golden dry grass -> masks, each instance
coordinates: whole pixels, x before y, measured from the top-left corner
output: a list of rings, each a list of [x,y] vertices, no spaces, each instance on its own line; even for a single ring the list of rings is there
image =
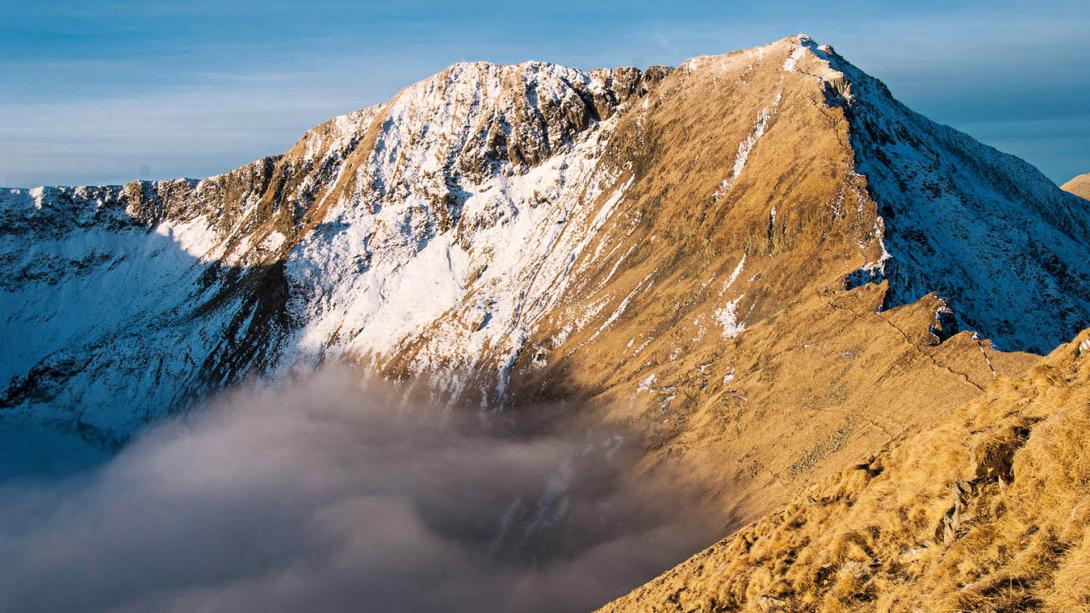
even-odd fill
[[[974,475],[951,476],[950,465],[967,463],[966,438],[973,438],[980,458],[1003,458],[1019,428],[1040,426],[1013,422],[979,436],[949,419],[956,409],[979,398],[997,376],[1016,379],[1039,360],[1034,355],[1001,353],[964,332],[936,345],[928,331],[940,302],[935,296],[880,313],[886,286],[873,284],[845,291],[843,277],[879,256],[877,208],[855,168],[844,109],[828,106],[821,85],[811,77],[781,69],[794,44],[786,40],[757,54],[742,52],[701,60],[648,84],[650,91],[625,105],[601,165],[632,185],[573,268],[573,281],[560,304],[528,339],[511,372],[509,404],[531,406],[541,400],[578,398],[589,402],[588,422],[623,422],[647,439],[641,471],[686,475],[677,486],[700,491],[717,504],[725,532],[766,516],[624,601],[631,609],[800,608],[899,608],[895,583],[932,565],[934,532],[951,505],[951,479],[969,481]],[[321,203],[297,221],[269,209],[263,232],[278,228],[290,237],[283,249],[325,216],[324,206],[356,190],[357,173],[351,170],[315,199]],[[837,472],[877,448],[902,449],[903,441],[942,434],[925,455],[906,457],[905,482],[891,482],[885,472],[890,452],[842,475]],[[1088,554],[1081,540],[1051,571],[1059,604],[1078,603]],[[298,183],[301,144],[257,176],[266,201],[281,187]],[[950,518],[954,543],[974,543],[995,511],[974,502]],[[762,113],[771,113],[764,132],[729,191],[713,199]],[[377,109],[375,121],[344,164],[355,170],[371,156],[385,109]],[[399,378],[427,335],[384,358],[386,376]],[[735,303],[745,334],[725,341],[716,316],[729,300]],[[1013,603],[1027,584],[1021,580],[979,587],[983,603],[1003,595]],[[467,390],[492,389],[499,356],[485,356]],[[876,567],[877,554],[906,534],[930,535],[931,545],[908,544]],[[972,500],[993,500],[997,481],[987,474]],[[881,496],[869,515],[853,508],[862,494]],[[831,478],[814,503],[805,502],[804,488]],[[821,71],[809,55],[798,64],[802,71]],[[975,572],[951,562],[947,576]],[[725,282],[744,259],[741,275],[728,289]],[[624,302],[627,306],[607,327],[601,324]],[[568,325],[586,316],[586,324],[568,334]],[[1004,464],[982,463],[1002,473]]]
[[[606,606],[603,610],[676,611],[777,610],[788,611],[1071,611],[1090,610],[1090,416],[1090,329],[1021,377],[1001,380],[932,429],[892,445],[813,488],[791,504],[746,527],[623,598]]]
[[[512,405],[547,398],[583,398],[599,409],[589,419],[627,423],[647,438],[649,450],[642,468],[651,474],[664,463],[684,466],[692,487],[719,501],[725,529],[753,519],[790,500],[799,490],[863,453],[932,424],[977,394],[998,374],[1019,374],[1037,360],[1032,355],[1000,353],[962,333],[936,346],[928,331],[940,302],[933,297],[879,314],[886,285],[869,285],[845,292],[843,277],[879,255],[881,247],[874,238],[878,212],[854,166],[843,109],[827,106],[821,87],[813,78],[781,70],[793,42],[784,41],[757,55],[744,52],[700,60],[695,68],[678,68],[623,114],[603,164],[631,162],[632,186],[584,254],[602,249],[603,258],[576,261],[576,278],[563,302],[534,334],[512,370]],[[730,173],[741,142],[750,135],[761,112],[776,109],[730,191],[716,200],[712,196]],[[725,340],[716,314],[731,300],[747,330],[737,338]],[[598,308],[590,323],[568,335],[562,329]],[[598,325],[628,297],[627,307],[608,328]],[[728,289],[725,284],[744,257],[741,273]],[[814,58],[803,58],[801,69],[816,70]],[[626,253],[624,265],[615,269],[617,258]],[[771,202],[779,205],[772,225]]]
[[[511,371],[509,404],[531,406],[542,400],[577,398],[586,402],[588,424],[619,421],[646,438],[647,452],[639,468],[645,475],[685,475],[673,485],[701,492],[715,504],[725,533],[764,517],[621,603],[627,609],[709,610],[718,608],[845,609],[874,607],[903,575],[875,566],[877,552],[903,534],[933,534],[951,504],[947,463],[962,462],[963,432],[935,448],[905,483],[884,483],[885,456],[840,476],[837,472],[876,449],[891,448],[949,422],[954,411],[980,397],[998,376],[1016,378],[1040,360],[1032,355],[998,352],[964,332],[937,344],[928,331],[941,300],[929,295],[912,304],[882,312],[885,284],[845,290],[844,276],[879,257],[877,208],[855,166],[844,109],[828,105],[821,85],[810,76],[781,69],[794,44],[786,40],[759,53],[743,52],[703,60],[672,72],[622,109],[601,165],[631,185],[609,219],[575,263],[568,292],[526,342]],[[730,189],[715,198],[762,113],[770,114],[766,128]],[[839,530],[841,515],[853,515],[854,498],[867,491],[885,491],[881,504],[896,510],[863,516]],[[912,572],[935,548],[911,545],[888,560],[889,567]],[[716,318],[727,303],[733,301],[746,332],[727,341]],[[396,378],[427,337],[386,358],[386,375]],[[485,358],[467,389],[491,389],[498,358]],[[978,440],[980,458],[1002,457],[1011,441],[997,436]],[[980,506],[960,510],[953,532],[979,525]],[[834,479],[813,503],[794,503],[807,487]],[[802,72],[822,70],[809,55],[799,62]],[[1066,579],[1076,591],[1078,563],[1073,561]],[[725,282],[746,261],[730,288]]]

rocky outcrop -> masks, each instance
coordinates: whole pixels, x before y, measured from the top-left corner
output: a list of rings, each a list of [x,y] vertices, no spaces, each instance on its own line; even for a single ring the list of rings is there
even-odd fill
[[[208,179],[0,191],[0,420],[43,422],[109,445],[246,377],[278,377],[334,359],[361,364],[389,379],[409,382],[445,405],[487,413],[577,400],[588,424],[621,423],[645,442],[639,471],[679,463],[680,484],[723,502],[724,533],[751,524],[702,557],[629,598],[629,606],[801,608],[875,602],[906,566],[940,547],[960,548],[1004,493],[1024,486],[1018,462],[1044,425],[1028,412],[1006,421],[982,421],[937,446],[975,440],[971,471],[927,468],[940,479],[867,488],[909,471],[894,454],[873,452],[935,426],[994,390],[996,379],[1021,377],[1040,357],[1001,349],[1050,350],[1090,323],[1090,210],[1025,164],[913,113],[831,49],[798,35],[755,49],[693,59],[676,68],[578,70],[537,62],[511,66],[461,63],[405,89],[387,102],[329,120],[309,131],[288,151]],[[927,497],[926,509],[900,500],[887,525],[911,525],[911,539],[894,545],[868,522],[840,531],[857,500],[899,487]],[[799,503],[801,489],[829,477],[837,484]],[[749,524],[794,500],[786,512]],[[800,533],[797,520],[823,529]]]

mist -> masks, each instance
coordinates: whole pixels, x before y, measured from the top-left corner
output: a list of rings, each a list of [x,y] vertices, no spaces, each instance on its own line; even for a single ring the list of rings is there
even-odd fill
[[[345,369],[329,368],[286,385],[249,385],[224,394],[204,408],[151,429],[96,467],[67,477],[49,473],[0,481],[0,609],[7,611],[80,610],[141,611],[574,611],[591,609],[649,579],[715,539],[715,530],[695,501],[662,485],[667,479],[636,478],[635,464],[642,444],[624,430],[585,427],[569,417],[572,407],[534,407],[497,418],[446,411],[403,396],[398,389],[361,381]],[[534,415],[532,424],[513,415]]]

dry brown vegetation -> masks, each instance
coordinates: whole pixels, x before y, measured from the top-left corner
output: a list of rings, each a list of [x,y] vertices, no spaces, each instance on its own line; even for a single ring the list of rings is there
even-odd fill
[[[760,520],[608,608],[612,610],[993,610],[1076,606],[1086,545],[1069,531],[1061,539],[1061,516],[1082,507],[1066,498],[1051,523],[1034,515],[1032,478],[1015,486],[1002,464],[1019,448],[1018,462],[1029,457],[1023,434],[1040,426],[1004,412],[1034,400],[1014,384],[1041,358],[992,350],[990,343],[963,332],[941,342],[928,331],[942,302],[933,295],[897,309],[882,310],[885,283],[844,290],[844,275],[875,259],[881,248],[872,239],[878,215],[863,178],[856,174],[842,109],[828,106],[815,81],[779,70],[789,46],[759,58],[736,54],[674,71],[651,92],[646,110],[629,112],[611,143],[616,160],[635,160],[630,192],[597,238],[619,254],[631,249],[626,265],[607,281],[610,258],[590,264],[564,304],[530,343],[542,351],[521,357],[513,374],[513,388],[524,398],[543,393],[588,397],[609,420],[635,425],[648,437],[648,453],[642,467],[650,475],[667,465],[688,477],[683,484],[718,502],[725,535],[756,519]],[[782,97],[771,122],[730,192],[716,201],[712,197],[754,120],[779,91]],[[630,295],[627,309],[608,330],[593,323],[567,337],[557,334],[566,323],[604,302],[596,323]],[[727,300],[736,300],[745,333],[725,343],[714,316]],[[745,265],[739,279],[724,291],[725,282],[744,257]],[[899,452],[912,467],[891,471]],[[1025,381],[1049,383],[1039,367]],[[1076,452],[1077,431],[1069,431],[1066,446]],[[959,503],[952,492],[959,481],[965,490]],[[1038,413],[1058,405],[1039,401]],[[769,203],[780,203],[773,223]],[[529,363],[544,355],[544,369]],[[1022,515],[1004,510],[1020,503]],[[855,501],[874,495],[869,507]],[[1037,480],[1052,479],[1033,468]],[[1039,457],[1050,467],[1060,460]]]
[[[986,391],[929,430],[894,443],[806,492],[800,499],[746,527],[607,607],[605,611],[844,610],[948,611],[1090,610],[1090,416],[1090,331],[1085,331],[1072,343],[1062,346],[1023,376],[1000,379]]]
[[[700,492],[718,510],[725,540],[613,604],[607,610],[959,610],[1074,609],[1090,606],[1090,544],[1085,537],[1090,456],[1082,442],[1090,432],[1086,360],[1067,345],[1042,364],[1036,355],[1000,352],[966,332],[941,340],[930,332],[943,300],[931,294],[900,308],[883,309],[886,283],[845,289],[845,276],[880,258],[882,219],[855,164],[846,109],[828,103],[825,85],[812,75],[830,71],[811,53],[800,58],[797,72],[784,71],[784,63],[799,41],[789,38],[767,47],[694,61],[674,70],[614,70],[615,99],[589,101],[563,133],[585,129],[590,112],[618,121],[600,165],[614,180],[596,200],[601,207],[616,185],[632,182],[611,216],[573,266],[573,280],[562,301],[533,332],[511,370],[509,406],[535,406],[539,401],[580,399],[589,423],[620,422],[647,439],[642,473],[686,476],[673,485]],[[283,157],[263,161],[209,183],[213,196],[240,201],[239,191],[259,199],[249,224],[259,239],[276,230],[289,237],[271,262],[324,218],[331,202],[366,188],[365,166],[388,108],[383,105],[357,115],[361,131],[337,179],[305,164],[304,151],[324,145],[333,124],[320,126]],[[382,359],[384,375],[401,379],[424,344],[444,342],[423,334]],[[465,403],[479,405],[473,390],[492,390],[500,354],[476,362]],[[280,201],[309,175],[323,177],[302,207]],[[718,313],[730,302],[746,332],[725,340]],[[740,173],[724,188],[741,150],[764,117],[764,129]],[[547,153],[513,144],[503,152],[513,163],[534,162]],[[497,152],[487,148],[459,170],[472,175]],[[1086,175],[1064,187],[1086,197]],[[454,308],[443,317],[463,322],[463,312]],[[433,204],[440,210],[448,194],[438,190]],[[225,224],[236,224],[236,211],[226,210]],[[468,281],[472,299],[479,274]],[[515,83],[507,94],[524,95]]]
[[[573,268],[573,281],[562,301],[528,339],[511,372],[509,406],[534,406],[540,400],[586,400],[588,423],[619,422],[646,437],[647,452],[639,468],[647,475],[686,475],[676,486],[700,492],[717,509],[724,534],[735,534],[608,608],[615,610],[989,609],[1081,606],[1090,547],[1083,539],[1077,497],[1086,462],[1074,443],[1087,412],[1070,411],[1052,427],[1047,414],[1067,384],[1051,380],[1044,365],[1020,379],[1040,358],[996,350],[965,332],[941,341],[929,331],[943,302],[934,295],[884,311],[885,283],[845,290],[844,276],[879,258],[881,219],[863,176],[857,173],[845,109],[828,103],[824,86],[809,74],[828,70],[812,54],[801,57],[798,73],[782,69],[797,40],[788,39],[765,48],[698,60],[672,71],[650,71],[621,88],[627,99],[600,165],[629,189]],[[303,219],[269,215],[268,227],[296,237],[323,217],[325,205],[358,188],[356,172],[347,172],[314,202]],[[383,359],[385,375],[398,379],[424,344],[439,341],[424,334]],[[301,141],[263,181],[273,186],[300,180],[293,164],[306,147]],[[358,168],[373,151],[379,121],[374,121],[347,158],[346,167]],[[764,131],[729,190],[722,187],[761,117],[767,117]],[[745,334],[725,341],[717,313],[732,301]],[[500,356],[485,356],[467,389],[490,389]],[[1033,500],[1048,501],[1048,510],[1038,512]],[[1043,486],[1057,498],[1034,497]],[[1063,485],[1049,470],[1066,470]],[[462,321],[457,308],[444,316]],[[599,205],[612,195],[606,184]]]
[[[998,375],[1017,375],[1035,363],[1034,355],[994,352],[989,343],[961,333],[939,344],[928,331],[942,302],[932,295],[900,308],[881,312],[885,283],[844,290],[844,276],[878,257],[876,204],[867,196],[865,179],[855,173],[844,110],[827,105],[820,86],[813,78],[781,69],[794,44],[789,40],[765,49],[762,56],[744,52],[699,60],[695,67],[678,67],[621,118],[606,160],[632,160],[632,187],[585,254],[604,244],[601,260],[577,262],[578,279],[565,300],[531,338],[512,371],[513,404],[542,398],[584,398],[601,409],[591,418],[622,422],[646,434],[649,450],[643,467],[650,474],[664,464],[683,466],[692,486],[716,501],[727,501],[720,518],[726,532],[791,500],[803,487],[896,438],[931,426],[980,392]],[[774,104],[780,97],[764,134],[729,192],[712,201],[760,113]],[[726,342],[716,312],[732,299],[746,330]],[[573,321],[595,311],[588,324],[566,336],[561,331]],[[627,298],[627,306],[608,327],[600,325]],[[744,257],[745,265],[729,288],[724,286]],[[815,58],[804,58],[800,68],[817,70]],[[629,256],[610,278],[614,264],[624,252]],[[772,203],[779,203],[774,224],[771,214]]]

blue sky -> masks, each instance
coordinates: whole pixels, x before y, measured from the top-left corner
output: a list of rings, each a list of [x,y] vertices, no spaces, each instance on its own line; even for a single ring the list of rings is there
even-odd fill
[[[575,66],[676,64],[688,57],[757,45],[797,32],[809,33],[888,85],[911,108],[1030,161],[1058,183],[1090,169],[1090,72],[1087,68],[1090,1],[1041,2],[686,2],[545,1],[532,3],[287,1],[281,0],[102,1],[0,0],[0,185],[115,183],[135,178],[202,177],[288,148],[306,129],[328,117],[384,100],[401,87],[463,59],[508,62],[541,59]]]

